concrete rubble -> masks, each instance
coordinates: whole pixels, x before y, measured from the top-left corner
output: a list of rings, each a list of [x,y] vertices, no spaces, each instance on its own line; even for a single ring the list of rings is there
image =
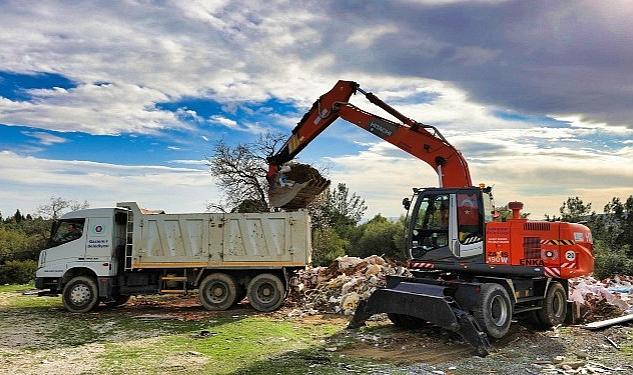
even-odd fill
[[[310,315],[320,313],[335,313],[347,315],[353,315],[359,302],[367,299],[377,288],[385,286],[387,275],[411,276],[410,272],[405,268],[376,255],[363,258],[346,256],[340,257],[327,267],[307,267],[296,275],[291,281],[291,299],[297,303],[298,307],[292,310],[290,316]]]
[[[570,300],[573,301],[578,314],[583,321],[593,321],[633,313],[633,296],[630,294],[633,287],[633,277],[629,276],[619,276],[602,280],[598,280],[589,276],[570,280]]]

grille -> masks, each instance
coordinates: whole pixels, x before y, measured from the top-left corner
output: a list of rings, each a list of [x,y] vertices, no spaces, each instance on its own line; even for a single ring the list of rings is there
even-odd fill
[[[540,237],[524,237],[524,259],[541,259],[541,250]]]
[[[550,229],[550,223],[544,222],[528,222],[524,224],[524,230],[541,231],[549,231]]]

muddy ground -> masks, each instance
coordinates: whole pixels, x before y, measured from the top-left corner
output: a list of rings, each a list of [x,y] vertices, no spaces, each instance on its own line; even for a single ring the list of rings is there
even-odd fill
[[[199,306],[195,297],[160,296],[136,298],[126,305],[118,308],[101,308],[89,314],[69,314],[62,309],[59,298],[24,296],[18,291],[25,287],[2,287],[0,291],[0,374],[94,374],[98,373],[127,374],[173,374],[197,372],[220,374],[465,374],[528,374],[574,372],[556,362],[598,373],[633,374],[633,328],[619,326],[596,332],[569,326],[542,332],[515,323],[507,338],[494,342],[495,352],[485,358],[475,357],[471,348],[447,332],[431,327],[413,331],[396,329],[386,320],[377,320],[357,332],[345,330],[347,318],[335,315],[321,315],[288,318],[289,307],[268,315],[257,313],[245,303],[223,313],[207,312]],[[608,336],[617,347],[607,341]]]

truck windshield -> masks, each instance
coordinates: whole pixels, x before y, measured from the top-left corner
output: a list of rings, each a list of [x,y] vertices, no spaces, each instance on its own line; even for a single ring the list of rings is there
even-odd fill
[[[85,219],[65,219],[55,222],[53,225],[50,241],[49,242],[50,246],[58,246],[58,245],[76,240],[82,237]]]

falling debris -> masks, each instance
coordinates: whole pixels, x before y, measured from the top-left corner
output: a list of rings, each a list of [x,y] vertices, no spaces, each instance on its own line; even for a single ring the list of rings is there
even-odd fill
[[[631,295],[631,290],[633,286],[633,277],[629,276],[618,276],[601,281],[589,276],[570,280],[570,300],[574,303],[575,313],[584,321],[594,321],[623,315],[633,313],[633,299]]]
[[[391,261],[387,261],[379,256],[373,255],[366,258],[344,256],[337,258],[329,267],[308,267],[298,273],[291,283],[292,289],[291,298],[298,303],[299,307],[291,311],[290,315],[297,316],[321,313],[337,313],[347,315],[352,315],[361,300],[366,300],[378,288],[386,285],[386,275],[393,275],[410,276],[409,270]]]

